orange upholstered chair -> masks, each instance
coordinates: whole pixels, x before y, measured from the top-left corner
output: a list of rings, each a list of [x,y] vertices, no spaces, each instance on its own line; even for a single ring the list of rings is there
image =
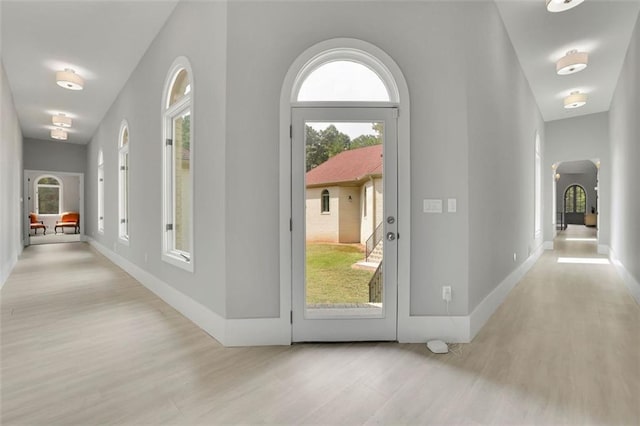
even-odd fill
[[[80,225],[79,218],[79,212],[66,212],[62,213],[60,221],[56,221],[56,224],[54,228],[54,232],[57,233],[57,228],[62,228],[62,232],[64,233],[64,228],[69,227],[74,228],[74,233],[78,233]]]
[[[36,235],[38,229],[43,229],[43,235],[46,235],[46,226],[45,226],[43,221],[38,221],[38,217],[35,213],[31,213],[29,214],[30,222],[30,229],[33,229]]]

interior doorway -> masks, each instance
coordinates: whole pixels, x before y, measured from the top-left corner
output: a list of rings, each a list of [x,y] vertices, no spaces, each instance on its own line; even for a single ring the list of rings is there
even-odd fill
[[[84,174],[80,173],[34,170],[24,170],[24,223],[23,234],[24,245],[44,244],[81,241],[84,234]]]
[[[554,181],[555,185],[554,201],[556,208],[556,230],[561,232],[566,230],[569,225],[584,226],[594,228],[597,235],[599,227],[599,218],[598,214],[600,209],[599,202],[599,160],[584,160],[564,161],[554,164]]]

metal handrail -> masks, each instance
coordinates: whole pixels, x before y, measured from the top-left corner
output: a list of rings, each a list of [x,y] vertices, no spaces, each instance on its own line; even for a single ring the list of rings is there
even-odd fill
[[[383,222],[381,222],[376,228],[375,230],[367,240],[365,244],[365,261],[368,261],[370,255],[378,244],[382,239],[383,235]]]
[[[381,303],[382,301],[383,278],[382,271],[382,261],[378,266],[369,283],[369,303]]]

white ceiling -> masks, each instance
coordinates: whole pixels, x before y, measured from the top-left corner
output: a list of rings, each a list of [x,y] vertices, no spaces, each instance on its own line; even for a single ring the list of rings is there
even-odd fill
[[[172,12],[178,0],[95,1],[91,0],[57,1],[1,0],[1,24],[2,58],[13,96],[24,137],[50,141],[51,115],[60,112],[66,113],[74,119],[68,142],[87,143],[156,35]],[[55,84],[55,72],[70,67],[85,79],[85,90],[72,91],[61,88]]]
[[[2,58],[25,137],[48,140],[52,113],[62,112],[74,117],[74,124],[68,142],[87,143],[149,45],[173,10],[178,0],[107,0],[103,1],[89,0],[59,1],[0,0]],[[587,0],[576,8],[560,13],[547,13],[544,0],[497,0],[497,5],[521,64],[545,120],[549,121],[608,110],[640,8],[640,0]],[[555,61],[574,48],[590,52],[589,66],[585,71],[569,76],[556,76]],[[86,79],[85,90],[77,92],[60,89],[54,82],[55,72],[66,67],[73,68]],[[564,110],[561,99],[575,89],[588,92],[589,100],[586,106],[573,110]]]
[[[640,0],[586,0],[581,4],[565,12],[551,13],[546,11],[544,0],[498,0],[496,3],[508,33],[545,121],[549,121],[600,112],[608,111],[640,9]],[[589,52],[589,65],[585,70],[572,75],[558,76],[555,71],[555,62],[572,49]],[[588,102],[584,107],[567,110],[563,108],[563,98],[576,89],[588,94]]]

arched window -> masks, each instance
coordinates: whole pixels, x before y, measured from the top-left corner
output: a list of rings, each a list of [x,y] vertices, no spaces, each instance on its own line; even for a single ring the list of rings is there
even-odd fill
[[[352,48],[329,49],[308,62],[298,75],[294,84],[294,102],[376,102],[395,103],[399,102],[398,90],[391,72],[379,61],[364,51]]]
[[[128,243],[129,239],[129,126],[125,119],[121,125],[118,144],[119,150],[118,174],[119,178],[119,237],[122,242]]]
[[[98,231],[103,234],[104,231],[104,162],[103,153],[100,148],[98,155],[98,218]]]
[[[35,180],[35,209],[36,213],[41,215],[54,214],[56,215],[61,213],[63,208],[62,188],[62,182],[57,178],[48,174],[47,176],[41,176]]]
[[[564,197],[565,199],[565,213],[586,213],[586,195],[585,191],[581,186],[577,185],[571,185],[566,189]]]
[[[193,75],[187,58],[181,57],[176,59],[169,71],[164,89],[162,111],[164,156],[163,179],[164,183],[163,200],[163,260],[193,272],[193,227],[193,127]]]
[[[324,213],[329,213],[330,211],[330,196],[329,191],[326,189],[322,191],[321,196],[321,212]]]
[[[541,193],[542,189],[542,157],[540,137],[537,131],[535,137],[535,144],[534,151],[535,149],[534,179],[534,198],[535,196],[534,205],[534,236],[537,237],[541,234],[542,230],[541,220],[542,214],[542,197]]]

